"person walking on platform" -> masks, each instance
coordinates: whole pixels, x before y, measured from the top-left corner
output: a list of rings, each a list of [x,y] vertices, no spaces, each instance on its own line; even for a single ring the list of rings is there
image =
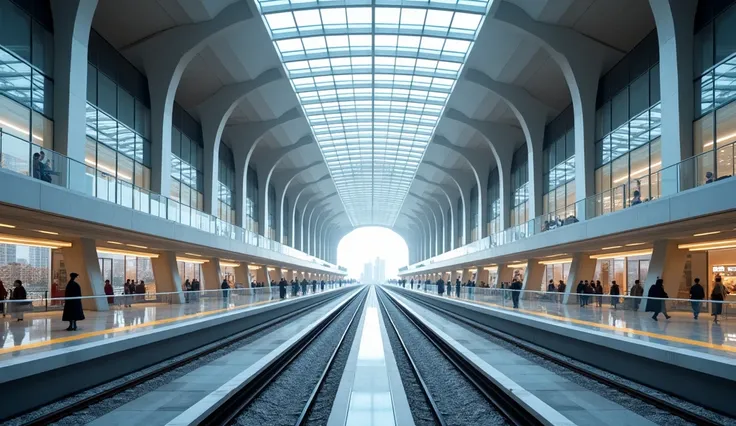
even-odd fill
[[[70,280],[67,284],[65,291],[65,297],[64,308],[62,317],[62,321],[68,321],[69,325],[67,331],[77,331],[77,321],[85,320],[81,299],[79,299],[82,295],[81,288],[75,280],[78,274],[73,272],[70,275]],[[69,298],[76,298],[70,300]]]
[[[5,309],[6,304],[4,301],[6,300],[8,296],[8,292],[3,283],[1,279],[0,282],[0,309],[2,312],[2,316],[5,317],[6,315],[6,307]]]
[[[600,281],[598,280],[597,279],[595,286],[596,299],[597,305],[598,307],[602,307],[603,297],[603,292],[604,294],[603,288]]]
[[[305,279],[303,279],[301,283],[301,289],[302,295],[305,295],[307,291],[308,281]]]
[[[728,294],[729,293],[723,284],[720,276],[717,276],[715,280],[715,284],[711,294],[711,300],[716,303],[712,303],[712,312],[711,314],[714,318],[714,323],[718,325],[718,315],[722,314],[723,302]]]
[[[461,286],[461,282],[459,279],[456,281],[455,288],[456,298],[459,298],[460,296]]]
[[[107,300],[109,305],[113,305],[114,303],[114,293],[113,288],[110,282],[110,280],[105,280],[104,291],[107,296],[108,294]]]
[[[640,282],[637,278],[634,285],[630,291],[630,296],[635,296],[632,300],[633,306],[633,310],[638,311],[640,306],[644,290],[640,283]]]
[[[24,313],[31,310],[32,308],[31,302],[17,302],[9,304],[9,311],[12,317],[16,318],[17,322],[24,321]],[[27,300],[27,293],[23,285],[21,280],[14,280],[14,286],[11,292],[10,297],[11,300]]]
[[[612,280],[612,285],[610,291],[610,302],[615,311],[619,302],[619,300],[620,290],[618,285],[615,280],[613,282]]]
[[[323,280],[322,279],[320,287],[320,291],[324,291],[325,287],[325,281]]]
[[[440,278],[437,283],[437,287],[439,296],[443,296],[445,289],[445,284],[443,279],[441,278]]]
[[[558,285],[557,288],[557,292],[559,293],[557,297],[557,302],[560,303],[562,302],[566,289],[566,285],[563,280],[560,280]]]
[[[517,279],[513,279],[515,280],[511,283],[510,289],[512,293],[511,295],[513,304],[513,308],[518,309],[519,305],[519,300],[522,287],[522,283]]]
[[[227,281],[228,280],[223,280],[221,284],[222,294],[223,299],[226,304],[227,302],[229,297],[230,287]]]
[[[138,285],[136,287],[136,293],[141,295],[140,296],[140,301],[144,301],[145,300],[146,288],[143,280],[140,280]]]
[[[460,277],[457,277],[455,283],[456,290],[457,288],[458,290],[461,285]],[[450,286],[447,293],[448,296],[451,296],[452,291],[452,287]],[[457,291],[458,296],[459,298],[459,291]]]
[[[316,293],[316,289],[317,283],[318,282],[314,281],[313,280],[312,293]],[[321,286],[324,286],[324,280],[321,281]]]
[[[578,298],[579,305],[580,307],[584,307],[584,303],[585,299],[584,298],[584,294],[585,286],[582,280],[581,280],[577,286],[576,291]]]
[[[691,306],[693,313],[694,319],[697,320],[699,315],[701,306],[701,302],[705,297],[705,292],[701,284],[699,278],[695,278],[694,283],[691,287],[689,292],[691,301]]]
[[[281,299],[285,299],[286,297],[286,289],[287,283],[286,278],[282,277],[279,283],[279,298]]]
[[[410,281],[410,287],[412,290],[414,285],[414,281],[413,277]]]
[[[668,296],[664,289],[662,279],[658,278],[653,286],[649,289],[647,299],[646,308],[646,312],[653,312],[652,319],[658,321],[657,316],[658,318],[659,313],[663,312],[667,320],[671,317],[666,313],[665,300]]]

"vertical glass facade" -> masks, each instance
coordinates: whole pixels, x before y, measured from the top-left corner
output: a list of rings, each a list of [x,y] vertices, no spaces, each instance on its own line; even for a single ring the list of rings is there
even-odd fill
[[[171,179],[170,198],[181,203],[181,218],[185,223],[191,216],[191,209],[202,211],[204,207],[204,170],[203,165],[204,161],[201,125],[175,102],[173,109],[171,147]]]
[[[301,212],[297,207],[295,210],[294,223],[295,227],[294,232],[294,241],[292,241],[292,247],[297,248],[297,242],[300,242],[301,236],[301,228],[300,224],[301,216]],[[291,222],[290,225],[291,227]]]
[[[497,167],[493,167],[495,168],[489,172],[487,187],[487,199],[488,203],[487,210],[487,229],[488,235],[493,235],[496,233],[501,231],[501,208],[499,171]]]
[[[612,196],[602,197],[603,211],[623,209],[625,200],[632,200],[638,196],[643,202],[659,195],[658,178],[652,175],[661,168],[660,128],[661,120],[659,55],[656,29],[647,36],[610,71],[599,82],[596,117],[595,174],[596,193],[613,192]]]
[[[248,166],[247,175],[247,182],[245,206],[245,229],[257,233],[259,232],[259,212],[258,191],[259,185],[257,173],[252,167]]]
[[[562,219],[575,215],[575,148],[574,117],[571,105],[546,126],[543,151],[543,214]]]
[[[273,184],[269,184],[268,193],[268,228],[267,237],[272,240],[276,240],[276,214],[277,210],[276,201],[276,193],[275,188]]]
[[[528,185],[528,152],[525,144],[514,152],[512,160],[510,182],[510,226],[514,226],[522,224],[529,220],[528,205],[529,194]]]
[[[693,131],[694,135],[694,151],[696,155],[704,153],[716,153],[707,155],[701,155],[696,166],[698,179],[704,184],[706,172],[712,172],[714,179],[735,175],[734,162],[735,156],[733,144],[736,140],[736,93],[736,7],[733,1],[699,1],[696,16],[694,43],[694,74],[697,78],[694,83],[695,102]]]
[[[28,175],[31,173],[30,157],[32,151],[37,152],[42,148],[53,149],[53,100],[54,84],[52,79],[53,73],[53,30],[49,2],[23,2],[20,6],[9,0],[0,0],[0,159],[4,168]]]
[[[470,194],[470,240],[467,242],[472,242],[479,239],[478,230],[479,219],[478,210],[479,201],[478,186],[474,185],[471,189]]]
[[[95,31],[91,31],[88,57],[85,164],[90,167],[87,170],[92,191],[97,197],[129,207],[138,201],[136,188],[150,189],[151,167],[150,116],[150,104],[147,79]]]
[[[447,251],[451,250],[452,246],[451,233],[450,231],[454,225],[455,224],[451,223],[449,224],[449,228],[445,234],[444,233],[445,241],[445,246]],[[446,217],[447,217],[449,221],[452,217],[451,213],[451,207],[448,206],[448,209],[446,213]]]
[[[222,220],[228,223],[234,224],[236,215],[235,210],[235,171],[234,158],[231,149],[221,141],[219,151],[218,178],[218,199],[217,216]]]

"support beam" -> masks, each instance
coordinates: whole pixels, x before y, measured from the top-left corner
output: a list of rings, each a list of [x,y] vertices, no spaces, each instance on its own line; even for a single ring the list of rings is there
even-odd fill
[[[222,277],[220,264],[218,258],[208,258],[209,261],[202,264],[202,270],[204,277],[203,290],[215,290],[220,288],[221,278]]]
[[[75,281],[80,285],[82,296],[104,296],[104,284],[100,268],[95,239],[86,238],[80,238],[72,241],[72,246],[67,248],[63,248],[62,251],[66,268],[69,274],[75,272],[79,275]],[[109,309],[106,297],[97,297],[92,299],[83,299],[82,302],[84,309],[98,311],[106,311]]]
[[[180,275],[176,258],[176,253],[172,251],[163,251],[158,253],[158,258],[151,258],[151,264],[154,275],[154,279],[156,283],[156,291],[162,293],[175,292],[179,294],[169,296],[169,302],[176,304],[180,304],[184,303],[184,295],[182,292],[182,280]]]
[[[572,259],[570,270],[568,276],[568,280],[562,302],[564,304],[578,303],[577,297],[574,300],[570,298],[570,294],[576,292],[577,285],[579,281],[590,280],[593,278],[597,262],[595,259],[591,259],[589,254],[583,253],[574,253]]]
[[[539,259],[530,259],[527,264],[527,267],[524,276],[523,286],[523,290],[540,291],[542,281],[544,277],[545,265],[541,264]]]
[[[665,290],[670,298],[676,298],[678,294],[680,283],[683,273],[686,261],[686,257],[688,250],[677,248],[678,244],[677,241],[669,240],[661,240],[653,242],[653,250],[646,279],[644,285],[644,297],[648,294],[649,289],[655,284],[658,277],[663,280]],[[646,303],[642,303],[639,310],[644,311],[646,307]]]

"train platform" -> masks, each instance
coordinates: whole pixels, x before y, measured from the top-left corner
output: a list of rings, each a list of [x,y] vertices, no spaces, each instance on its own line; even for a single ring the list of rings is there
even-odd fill
[[[679,306],[677,301],[668,301],[669,321],[662,316],[655,322],[649,313],[625,308],[630,301],[623,298],[617,309],[611,308],[609,296],[603,296],[602,307],[595,306],[595,300],[586,306],[558,303],[558,299],[540,292],[529,292],[521,297],[518,308],[514,308],[511,297],[505,297],[503,291],[478,288],[470,295],[464,288],[459,297],[439,296],[434,287],[413,289],[390,286],[388,288],[413,297],[486,326],[643,384],[670,393],[720,412],[730,414],[734,412],[731,401],[715,388],[736,385],[736,339],[731,338],[736,332],[736,324],[731,317],[714,324],[705,306],[698,320]]]
[[[67,324],[61,321],[61,312],[27,314],[23,322],[10,321],[7,316],[1,323],[5,346],[0,349],[0,384],[14,389],[0,413],[0,418],[7,418],[33,408],[30,404],[43,404],[84,389],[89,388],[235,334],[252,327],[338,296],[352,289],[344,287],[280,300],[277,292],[264,291],[253,294],[231,294],[224,298],[219,290],[220,297],[197,297],[190,294],[189,303],[171,305],[160,303],[134,303],[128,308],[116,307],[108,311],[87,311],[85,320],[79,322],[79,331],[71,332],[65,330]]]
[[[78,330],[73,332],[67,331],[68,323],[61,321],[62,314],[60,310],[26,313],[23,321],[18,322],[8,314],[0,320],[0,366],[10,359],[57,349],[67,349],[80,345],[157,329],[164,326],[258,306],[279,302],[278,291],[265,288],[255,291],[233,290],[225,301],[220,290],[204,292],[198,295],[191,293],[183,304],[174,304],[151,301],[142,302],[133,300],[130,307],[119,305],[112,306],[109,311],[85,311],[86,320],[78,322]]]
[[[381,314],[375,286],[371,286],[348,358],[334,401],[327,426],[369,426],[378,425],[382,426],[399,425],[413,426],[414,422],[408,400],[401,379],[401,373],[396,363],[383,318]]]

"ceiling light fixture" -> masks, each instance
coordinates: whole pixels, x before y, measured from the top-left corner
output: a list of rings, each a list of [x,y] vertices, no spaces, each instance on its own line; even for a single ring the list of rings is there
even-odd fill
[[[628,247],[638,246],[646,244],[647,243],[641,242],[637,242],[639,243],[631,243],[624,245]]]
[[[107,241],[108,244],[119,245],[123,245],[123,243],[115,241]]]
[[[188,253],[185,253],[186,255],[198,257],[202,257],[202,255],[193,253],[186,252]]]
[[[729,239],[727,240],[720,240],[704,242],[683,244],[678,245],[678,249],[706,248],[711,247],[727,245],[736,244],[736,239]]]
[[[98,247],[97,250],[98,253],[109,254],[113,254],[146,258],[158,258],[159,256],[158,254],[126,250],[112,248],[102,247]]]
[[[693,237],[698,237],[702,236],[713,235],[721,233],[721,231],[713,231],[709,232],[699,233],[693,234]]]
[[[545,261],[540,261],[537,263],[544,265],[553,265],[558,264],[571,263],[573,259],[571,258],[560,258],[562,259],[557,259]]]
[[[36,230],[36,232],[37,232],[49,235],[59,235],[58,232],[49,231],[41,230]]]
[[[17,228],[13,225],[8,224],[0,223],[0,227],[6,228],[10,228],[12,229]]]
[[[703,247],[690,248],[689,251],[707,251],[714,250],[729,249],[736,248],[736,244],[725,244],[727,245],[722,245]]]
[[[177,261],[182,262],[196,264],[203,264],[209,262],[206,260],[200,259],[196,259],[184,257],[177,256]]]
[[[606,250],[617,249],[623,247],[620,245],[615,245],[617,246],[613,246],[605,247],[601,248],[601,250]]]
[[[591,255],[590,259],[604,260],[607,259],[620,258],[638,256],[651,255],[653,250],[651,248],[646,250],[632,251],[626,252],[622,252],[610,253],[595,255]]]
[[[220,263],[219,261],[221,267],[239,267],[240,265],[240,263],[234,262],[230,262],[221,260]]]
[[[28,246],[33,247],[38,247],[55,249],[62,248],[70,247],[73,245],[67,242],[57,241],[41,239],[29,238],[18,237],[7,235],[0,235],[0,243],[5,244],[16,244]]]
[[[520,269],[525,268],[527,267],[527,263],[515,263],[511,264],[508,264],[507,267],[513,269]]]
[[[132,244],[126,244],[127,246],[142,249],[148,249],[148,247],[147,246]]]

